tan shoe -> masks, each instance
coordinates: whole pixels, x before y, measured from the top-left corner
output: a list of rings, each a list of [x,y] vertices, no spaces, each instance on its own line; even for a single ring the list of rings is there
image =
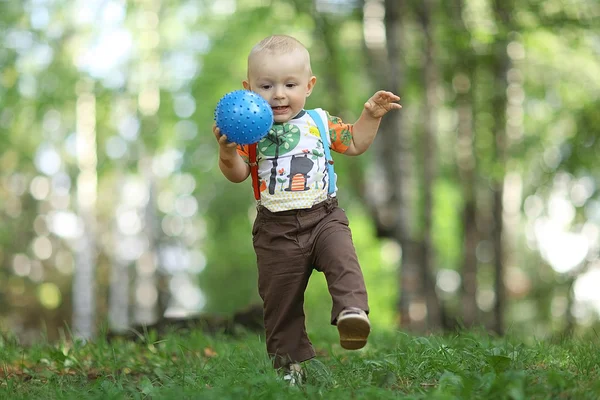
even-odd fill
[[[284,370],[283,380],[291,386],[298,386],[304,384],[304,372],[300,364],[296,363],[292,363],[285,367]]]
[[[344,349],[353,350],[361,349],[366,345],[370,330],[370,323],[366,313],[362,310],[357,308],[345,308],[339,315],[337,319],[337,326],[340,338],[340,344]]]

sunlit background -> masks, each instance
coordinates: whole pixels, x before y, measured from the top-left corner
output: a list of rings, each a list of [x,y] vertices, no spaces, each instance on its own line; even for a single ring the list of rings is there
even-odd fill
[[[92,338],[104,324],[115,330],[203,313],[229,314],[259,300],[249,231],[254,215],[250,186],[230,184],[218,173],[215,144],[210,129],[214,105],[225,92],[239,88],[244,77],[245,56],[253,44],[270,33],[294,34],[311,49],[318,82],[312,101],[349,120],[354,120],[375,86],[364,61],[364,49],[383,49],[386,39],[382,0],[357,1],[207,0],[161,2],[157,0],[26,0],[0,2],[0,319],[0,329],[32,342],[43,332],[52,339],[70,331]],[[518,326],[534,326],[535,333],[544,334],[560,328],[564,319],[572,316],[580,326],[594,325],[600,314],[600,208],[597,154],[600,93],[600,30],[589,29],[590,18],[600,16],[598,4],[592,1],[572,2],[549,0],[541,8],[518,5],[513,15],[523,28],[505,50],[515,65],[508,75],[507,134],[512,146],[504,183],[504,218],[507,255],[504,281],[510,301],[507,319]],[[370,291],[374,323],[395,328],[401,248],[392,240],[378,238],[364,202],[343,172],[352,166],[343,159],[339,171],[356,244]],[[460,251],[460,179],[445,172],[438,179],[435,204],[436,286],[441,298],[451,302],[461,290]],[[451,101],[470,81],[450,73],[444,42],[440,44],[440,70],[445,71],[439,90],[439,163],[452,170],[460,146],[455,135],[458,114]],[[483,55],[495,32],[488,1],[466,0],[463,18],[472,35],[472,46]],[[319,36],[324,23],[333,26],[343,62],[339,75],[345,100],[339,105],[328,84],[327,55]],[[403,56],[408,66],[406,93],[400,93],[407,117],[418,132],[420,82],[409,77],[420,70],[419,48],[408,46]],[[489,275],[492,242],[481,239],[475,252],[482,269],[476,301],[482,313],[492,310],[495,294]],[[317,275],[308,293],[309,314],[326,320],[315,305],[327,298],[323,280]],[[376,160],[365,156],[357,168],[365,172]],[[422,308],[414,306],[412,318],[426,318]],[[557,16],[567,16],[571,24],[561,24]],[[477,151],[490,152],[484,144]]]

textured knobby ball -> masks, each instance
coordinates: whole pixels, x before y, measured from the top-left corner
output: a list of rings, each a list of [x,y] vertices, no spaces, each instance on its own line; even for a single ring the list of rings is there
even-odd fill
[[[273,113],[269,103],[259,95],[249,90],[237,90],[226,94],[220,99],[215,110],[215,121],[222,134],[226,135],[229,141],[241,144],[250,144],[255,143],[267,135],[273,123]]]

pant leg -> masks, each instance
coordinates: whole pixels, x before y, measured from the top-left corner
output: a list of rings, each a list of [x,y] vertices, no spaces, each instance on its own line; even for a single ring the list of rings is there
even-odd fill
[[[273,360],[275,368],[279,368],[291,362],[301,362],[314,357],[315,353],[306,331],[305,325],[304,302],[304,294],[312,269],[306,253],[299,245],[297,239],[297,229],[298,225],[296,217],[292,215],[286,216],[269,217],[268,212],[261,210],[258,215],[253,230],[253,243],[257,257],[259,293],[263,301],[267,352]]]
[[[364,279],[354,247],[347,217],[343,209],[334,206],[316,231],[313,243],[314,268],[324,273],[332,300],[331,324],[335,324],[337,316],[344,308],[351,307],[359,308],[369,313],[368,298]]]

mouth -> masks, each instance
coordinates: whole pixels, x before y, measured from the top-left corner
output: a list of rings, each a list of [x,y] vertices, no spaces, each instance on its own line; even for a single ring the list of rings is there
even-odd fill
[[[274,114],[282,114],[287,112],[289,108],[289,106],[273,106],[272,109]]]

